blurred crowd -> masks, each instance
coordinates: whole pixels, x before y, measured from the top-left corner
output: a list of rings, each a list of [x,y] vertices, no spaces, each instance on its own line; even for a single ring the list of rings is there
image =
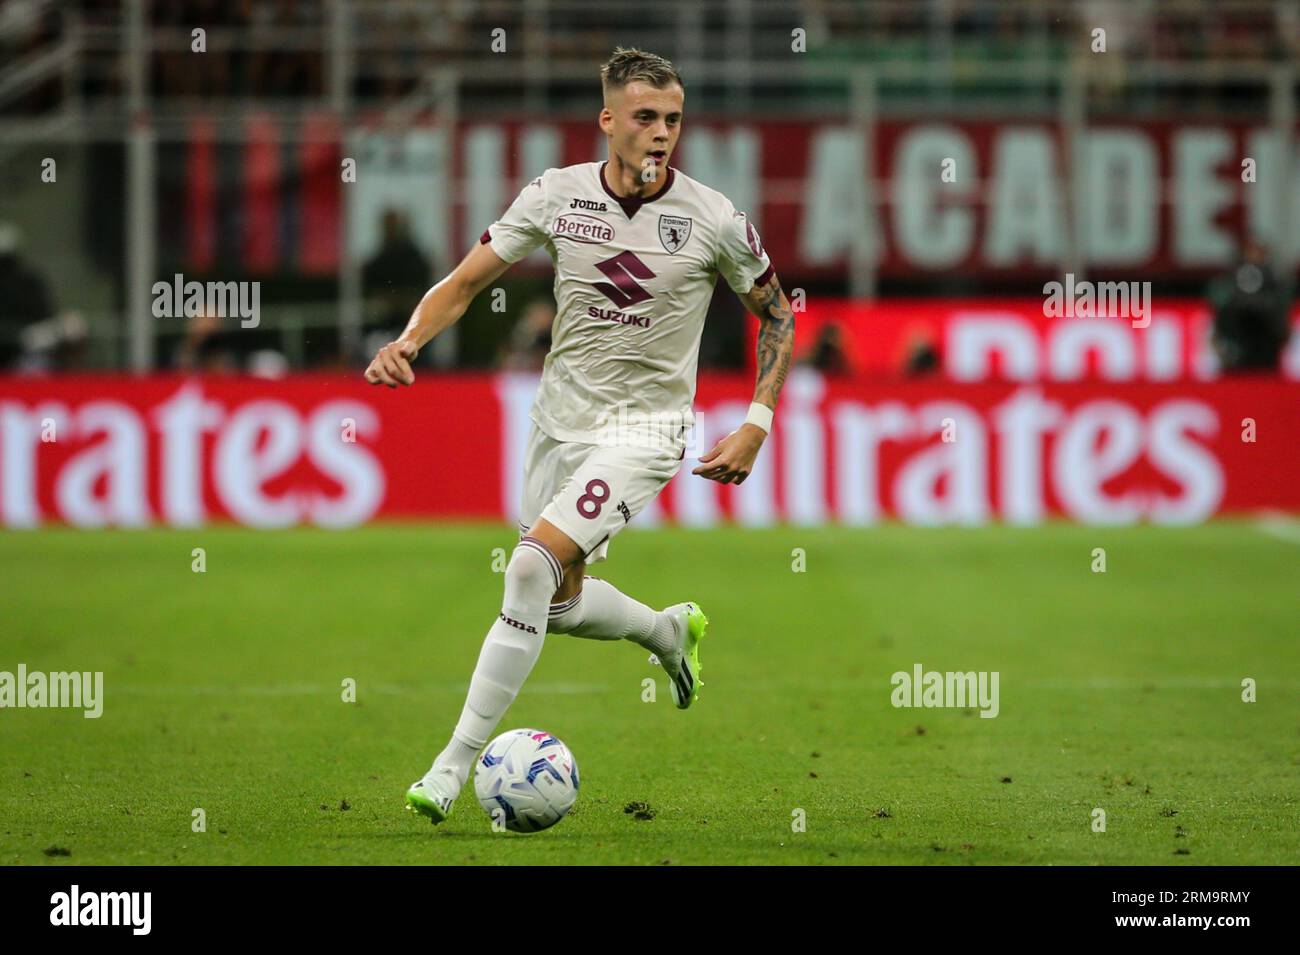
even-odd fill
[[[1210,341],[1224,374],[1276,372],[1291,334],[1290,315],[1295,288],[1274,267],[1270,249],[1254,238],[1245,244],[1235,265],[1209,283],[1208,302],[1213,316]],[[39,265],[22,256],[20,231],[10,223],[0,222],[0,372],[41,373],[84,368],[88,327],[78,312],[58,307],[49,279]],[[381,245],[362,270],[367,355],[402,330],[413,308],[434,279],[429,259],[414,241],[403,213],[391,208],[384,213]],[[249,373],[271,378],[287,374],[292,364],[281,351],[247,335],[216,316],[200,315],[189,318],[161,365],[172,370],[213,374]],[[505,370],[541,370],[550,347],[557,306],[549,296],[527,299],[497,342],[488,361],[456,361],[461,367],[493,367]],[[702,338],[699,368],[707,370],[735,370],[745,367],[745,323],[750,320],[719,282]],[[812,341],[795,356],[798,363],[832,377],[851,377],[855,372],[844,327],[830,320],[819,327]],[[905,331],[895,365],[900,376],[917,377],[937,373],[942,366],[941,346],[934,328],[898,314]],[[360,356],[335,353],[329,364],[355,364]]]
[[[21,231],[11,223],[0,222],[0,371],[41,372],[55,370],[72,370],[81,366],[88,335],[86,323],[77,312],[57,310],[50,282],[42,270],[21,255]]]
[[[1105,25],[1113,61],[1300,60],[1300,5],[1293,0],[1050,0],[872,0],[795,0],[789,3],[757,4],[738,20],[736,5],[725,0],[665,0],[655,8],[656,21],[648,28],[643,4],[553,0],[531,5],[513,0],[418,0],[414,2],[355,0],[350,35],[359,53],[353,95],[361,100],[392,101],[412,93],[430,67],[479,61],[496,28],[504,29],[511,51],[525,50],[539,61],[586,63],[602,60],[616,43],[651,28],[674,42],[681,6],[699,7],[700,53],[707,59],[731,55],[738,30],[750,31],[743,46],[759,58],[788,46],[793,27],[806,29],[810,54],[836,60],[894,61],[906,59],[950,60],[968,78],[982,60],[1062,57],[1082,51],[1077,39]],[[324,0],[171,0],[146,4],[154,44],[149,89],[155,97],[314,98],[324,95],[329,67],[330,5]],[[56,48],[72,27],[67,12],[76,11],[89,55],[78,77],[85,95],[120,94],[127,83],[121,31],[126,20],[127,0],[5,0],[0,6],[0,64]],[[62,76],[54,75],[22,96],[0,104],[0,112],[34,114],[57,107],[66,90]],[[199,61],[189,55],[190,30],[198,25],[210,33],[206,56]]]

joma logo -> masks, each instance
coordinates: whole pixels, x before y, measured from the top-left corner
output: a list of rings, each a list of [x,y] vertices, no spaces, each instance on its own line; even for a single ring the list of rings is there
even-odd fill
[[[500,613],[500,619],[513,627],[522,631],[533,634],[537,634],[538,632],[535,627],[513,619],[508,617],[504,613]]]
[[[607,203],[576,198],[571,200],[570,209],[581,209],[593,211],[608,212]]]

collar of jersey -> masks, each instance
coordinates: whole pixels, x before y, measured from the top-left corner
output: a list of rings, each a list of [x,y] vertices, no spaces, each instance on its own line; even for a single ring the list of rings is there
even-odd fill
[[[620,197],[611,189],[604,177],[604,169],[609,164],[607,160],[602,162],[598,171],[598,178],[606,194],[617,202],[630,220],[642,205],[657,200],[669,191],[673,183],[675,176],[673,167],[667,167],[667,177],[663,188],[653,195],[647,198],[635,197]]]

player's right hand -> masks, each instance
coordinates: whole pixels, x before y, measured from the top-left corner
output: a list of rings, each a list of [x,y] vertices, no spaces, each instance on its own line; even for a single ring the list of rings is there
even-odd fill
[[[394,341],[382,347],[366,369],[365,376],[366,381],[372,384],[384,384],[395,389],[400,384],[411,386],[415,380],[411,365],[418,354],[419,348],[411,341]]]

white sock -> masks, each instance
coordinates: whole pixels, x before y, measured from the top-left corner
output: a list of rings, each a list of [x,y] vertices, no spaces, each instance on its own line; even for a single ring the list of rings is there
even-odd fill
[[[563,576],[559,562],[544,546],[526,537],[514,551],[506,570],[502,610],[486,637],[471,681],[467,698],[451,741],[435,761],[435,766],[451,766],[455,768],[462,784],[467,780],[477,754],[486,744],[506,711],[517,695],[540,655],[546,632],[550,598],[558,588]]]
[[[581,593],[569,601],[551,606],[549,625],[550,632],[601,640],[629,639],[659,655],[674,649],[677,638],[676,630],[668,614],[655,610],[627,596],[605,580],[586,576]]]
[[[583,592],[579,591],[575,596],[564,602],[551,604],[548,621],[548,633],[569,635],[604,641],[615,641],[623,639],[621,634],[605,630],[593,630],[588,627],[583,627],[585,608],[583,597]]]
[[[449,766],[455,769],[459,782],[463,786],[467,780],[481,746],[463,742],[454,734],[444,750],[434,759],[433,768]]]

